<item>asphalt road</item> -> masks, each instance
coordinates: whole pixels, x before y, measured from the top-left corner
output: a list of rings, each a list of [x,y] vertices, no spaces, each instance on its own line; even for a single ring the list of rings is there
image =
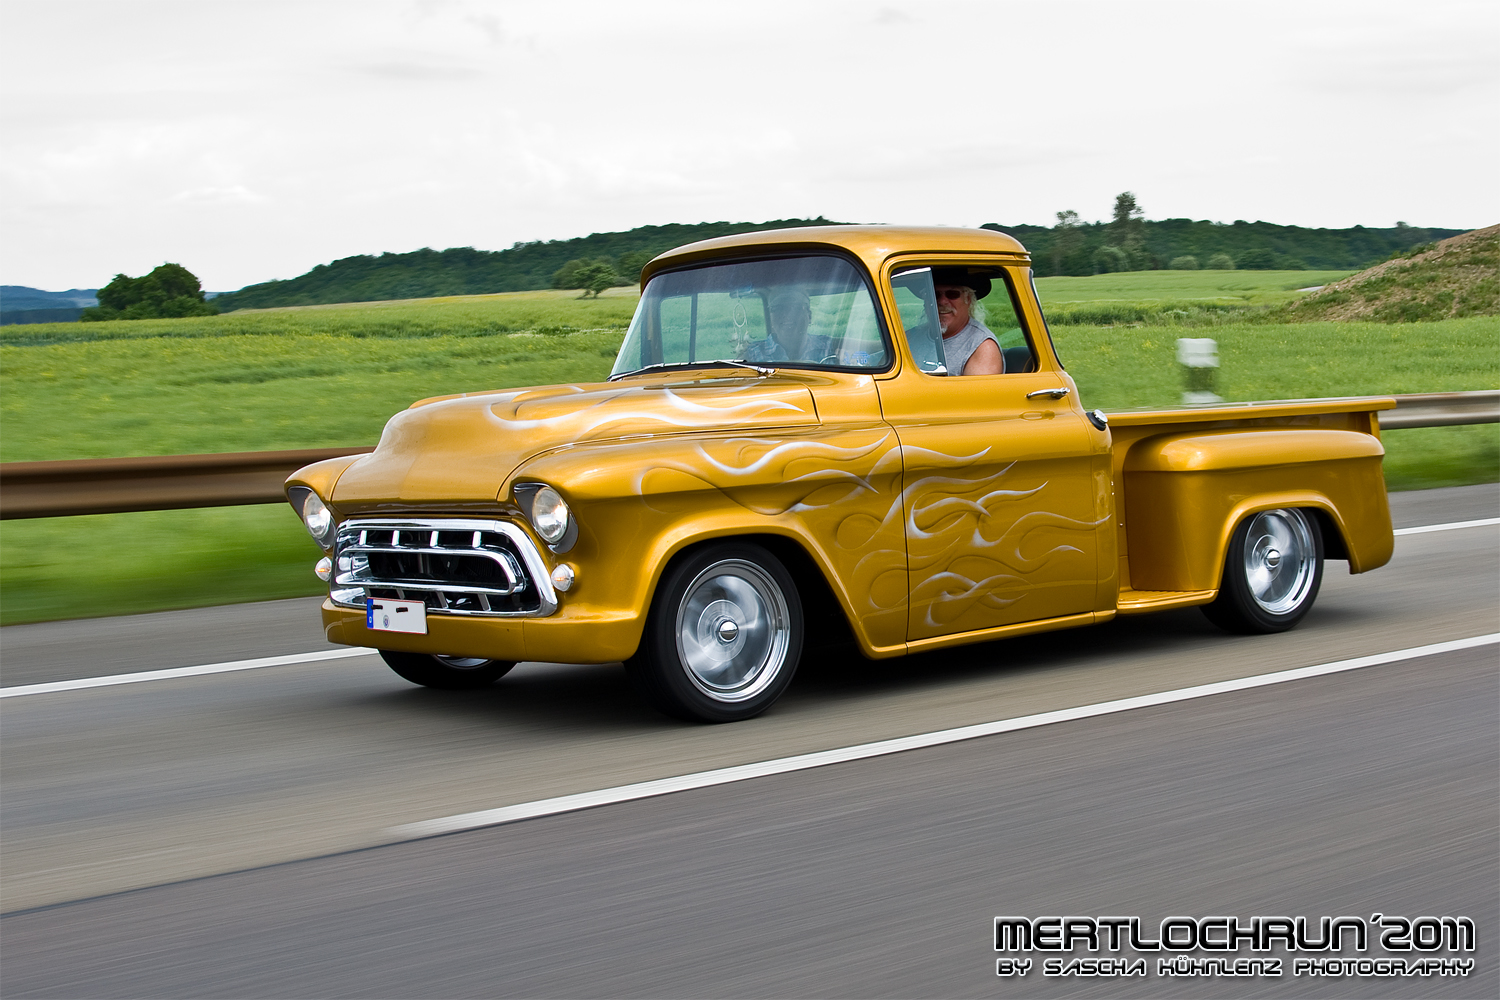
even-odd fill
[[[3,987],[6,997],[608,996],[1496,996],[1497,758],[1499,683],[1492,648],[1264,689],[501,827],[168,885],[5,917]],[[1171,914],[1362,916],[1371,913],[1469,915],[1481,932],[1470,977],[1419,981],[1270,979],[1165,981],[1157,974],[1121,981],[1046,980],[1038,968],[1022,982],[995,978],[990,921],[995,914],[1128,914],[1155,924]]]
[[[1489,527],[1401,537],[1392,566],[1358,578],[1333,565],[1318,605],[1299,630],[1277,637],[1226,637],[1188,611],[898,661],[812,664],[772,714],[734,727],[689,727],[663,721],[633,703],[618,668],[525,664],[489,693],[463,696],[413,689],[368,658],[4,700],[0,990],[5,996],[582,995],[906,995],[1171,993],[1168,981],[996,980],[988,921],[997,913],[1190,914],[1468,914],[1480,927],[1479,965],[1469,978],[1420,981],[1191,980],[1182,995],[1495,995],[1500,716],[1495,646],[1469,651],[430,840],[389,845],[390,826],[465,811],[1495,632],[1499,532]],[[183,612],[152,627],[140,620],[4,629],[5,684],[107,673],[109,638],[130,671],[317,648],[237,635],[204,656],[201,612]],[[1495,516],[1494,489],[1398,496],[1398,525]],[[44,671],[48,643],[78,658]],[[93,629],[99,646],[83,658],[78,634]]]

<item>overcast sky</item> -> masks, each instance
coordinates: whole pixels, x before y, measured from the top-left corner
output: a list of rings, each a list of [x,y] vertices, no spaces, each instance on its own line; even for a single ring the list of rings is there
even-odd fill
[[[1052,224],[1059,209],[1106,219],[1116,193],[1132,189],[1149,218],[1242,219],[1320,227],[1412,225],[1469,228],[1500,222],[1500,3],[1484,2],[1090,2],[1082,0],[1011,2],[504,2],[500,0],[89,0],[3,0],[0,131],[0,283],[50,288],[93,287],[169,260],[191,268],[209,290],[230,290],[354,254],[470,245],[486,249],[661,223],[821,216],[851,222]]]

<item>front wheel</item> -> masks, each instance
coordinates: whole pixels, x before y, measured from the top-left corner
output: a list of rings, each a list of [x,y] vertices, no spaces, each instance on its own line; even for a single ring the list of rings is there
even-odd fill
[[[1227,631],[1242,633],[1273,633],[1290,629],[1306,615],[1318,594],[1323,570],[1323,544],[1317,520],[1300,509],[1274,509],[1250,515],[1236,527],[1228,547],[1219,596],[1201,610],[1212,622]]]
[[[442,690],[475,690],[487,687],[514,668],[515,662],[473,657],[459,657],[380,650],[380,655],[395,673],[412,683]]]
[[[652,604],[639,652],[627,664],[633,684],[646,701],[666,714],[691,721],[726,722],[751,718],[766,710],[787,688],[800,658],[803,635],[802,609],[794,581],[780,561],[759,546],[739,543],[720,543],[701,549],[678,562],[664,575]]]

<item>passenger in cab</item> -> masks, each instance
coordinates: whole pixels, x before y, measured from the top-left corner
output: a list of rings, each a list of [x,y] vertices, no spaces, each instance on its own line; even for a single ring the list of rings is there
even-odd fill
[[[769,302],[770,324],[770,335],[761,341],[751,343],[745,351],[743,360],[753,362],[802,361],[820,362],[829,359],[834,350],[830,337],[808,333],[812,315],[810,299],[807,293],[798,288],[783,288],[772,295]]]
[[[945,364],[949,375],[976,375],[1004,373],[1004,359],[997,338],[985,325],[984,306],[978,301],[990,293],[992,285],[990,278],[970,276],[964,268],[934,268],[933,275],[939,320],[942,329]]]

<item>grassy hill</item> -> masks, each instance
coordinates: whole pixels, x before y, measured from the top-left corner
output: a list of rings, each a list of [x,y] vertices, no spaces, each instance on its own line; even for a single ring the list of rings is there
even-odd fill
[[[1287,318],[1293,321],[1332,320],[1363,320],[1381,322],[1408,322],[1500,314],[1500,224],[1470,232],[1424,246],[1334,283],[1286,307]]]

